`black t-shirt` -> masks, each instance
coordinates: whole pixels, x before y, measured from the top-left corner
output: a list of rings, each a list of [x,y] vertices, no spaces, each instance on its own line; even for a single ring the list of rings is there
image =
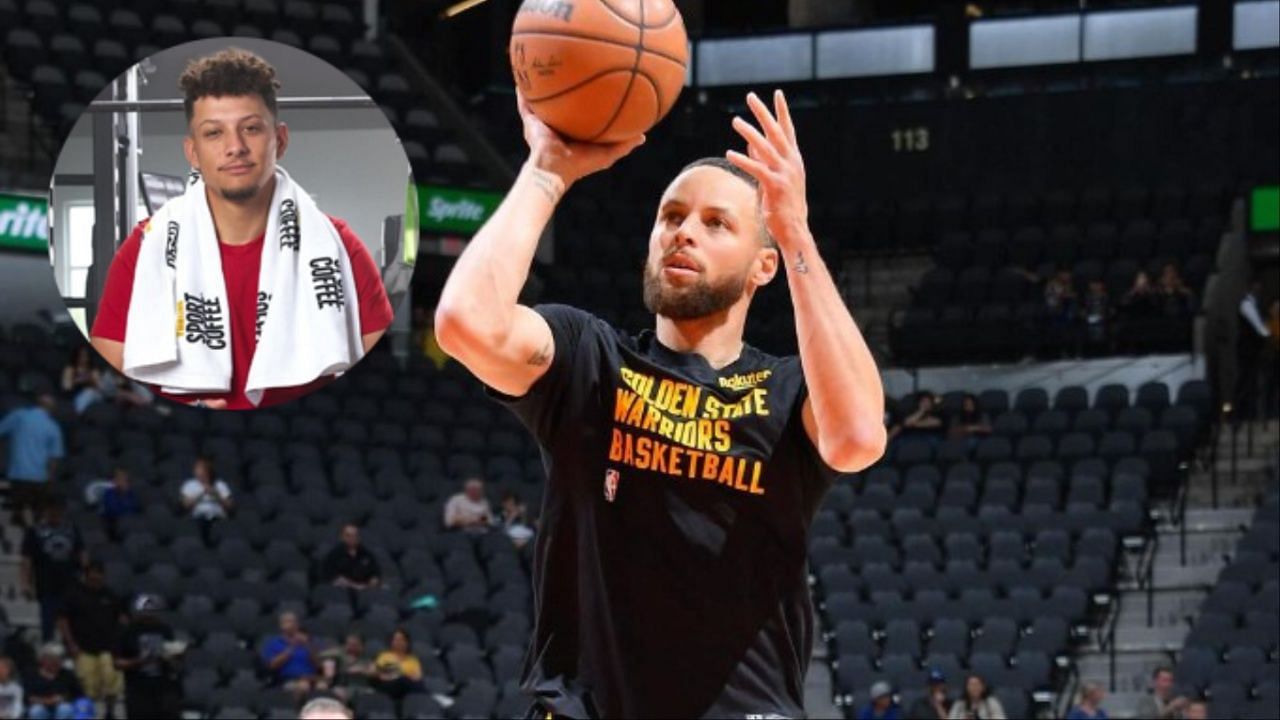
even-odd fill
[[[73,702],[83,694],[82,688],[74,673],[62,667],[53,678],[47,677],[36,669],[26,677],[23,683],[26,705],[33,705],[32,698],[43,697],[58,695],[62,697],[62,702]]]
[[[22,556],[31,558],[36,594],[41,597],[54,597],[63,595],[74,584],[80,568],[80,556],[83,549],[82,539],[77,529],[66,521],[55,526],[42,523],[27,529],[21,551]]]
[[[806,532],[836,473],[823,464],[803,428],[800,411],[806,392],[798,358],[775,358],[748,346],[734,363],[716,372],[701,356],[666,349],[649,330],[633,337],[580,310],[554,305],[536,308],[551,326],[555,344],[554,363],[523,398],[503,398],[539,440],[548,476],[534,558],[535,630],[522,684],[549,711],[569,717],[691,717],[803,716],[803,684],[813,640],[812,606],[807,586]]]
[[[95,590],[82,582],[76,584],[68,593],[62,613],[67,618],[73,638],[82,651],[94,654],[114,651],[117,645],[119,630],[119,619],[124,609],[121,601],[109,588],[103,587]]]
[[[161,620],[134,621],[125,628],[121,635],[117,656],[124,659],[145,658],[146,661],[124,672],[127,694],[162,692],[176,684],[176,667],[173,661],[165,659],[164,642],[174,640],[174,631]]]
[[[362,584],[380,576],[378,561],[372,553],[362,546],[357,547],[356,553],[351,555],[344,544],[340,543],[327,554],[324,563],[324,574],[327,580],[331,581],[339,577],[343,577],[350,581]]]

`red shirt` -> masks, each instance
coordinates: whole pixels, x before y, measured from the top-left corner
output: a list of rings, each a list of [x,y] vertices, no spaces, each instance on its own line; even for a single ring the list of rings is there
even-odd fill
[[[259,235],[254,241],[243,245],[219,244],[226,294],[228,300],[232,358],[231,392],[226,393],[165,396],[180,402],[225,398],[228,409],[254,409],[245,393],[245,385],[257,343],[256,332],[258,281],[265,235]],[[118,250],[112,262],[90,335],[124,343],[135,270],[145,224],[145,220],[138,224]],[[384,330],[391,324],[394,316],[376,265],[364,244],[343,220],[330,216],[350,258],[359,300],[360,334],[364,335]],[[331,381],[334,376],[325,376],[303,386],[267,389],[259,407],[287,402],[307,394]]]

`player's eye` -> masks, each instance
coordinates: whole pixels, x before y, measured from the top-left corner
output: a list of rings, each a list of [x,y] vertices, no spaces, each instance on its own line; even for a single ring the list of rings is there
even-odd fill
[[[728,227],[726,222],[722,218],[718,217],[714,217],[709,219],[706,224],[710,227],[716,228],[723,229]]]
[[[245,132],[251,134],[255,134],[261,131],[262,127],[259,125],[250,125],[245,128]]]
[[[211,139],[216,137],[220,134],[220,130],[209,130],[204,133],[204,137],[207,139]]]
[[[683,221],[683,217],[677,212],[672,211],[664,214],[662,218],[665,223],[678,225]]]

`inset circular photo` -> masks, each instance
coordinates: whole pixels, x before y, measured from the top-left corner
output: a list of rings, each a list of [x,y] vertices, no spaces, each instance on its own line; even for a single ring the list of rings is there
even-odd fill
[[[353,80],[323,60],[284,44],[252,38],[214,38],[180,45],[149,56],[115,79],[85,110],[59,153],[50,187],[50,256],[58,287],[75,322],[105,360],[135,392],[154,392],[180,403],[224,409],[250,409],[286,403],[319,388],[358,363],[388,331],[408,294],[417,248],[417,199],[408,157],[382,110]]]

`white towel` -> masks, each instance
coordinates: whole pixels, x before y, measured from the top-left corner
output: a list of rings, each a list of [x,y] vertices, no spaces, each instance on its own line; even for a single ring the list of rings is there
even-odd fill
[[[303,385],[320,377],[345,371],[364,355],[359,323],[359,302],[349,256],[335,226],[282,168],[277,167],[259,275],[257,346],[247,378],[246,395],[257,406],[265,389]],[[202,179],[196,178],[182,195],[163,205],[146,224],[135,272],[124,347],[124,370],[127,377],[162,386],[170,394],[230,392],[232,364],[229,310],[217,238]]]

